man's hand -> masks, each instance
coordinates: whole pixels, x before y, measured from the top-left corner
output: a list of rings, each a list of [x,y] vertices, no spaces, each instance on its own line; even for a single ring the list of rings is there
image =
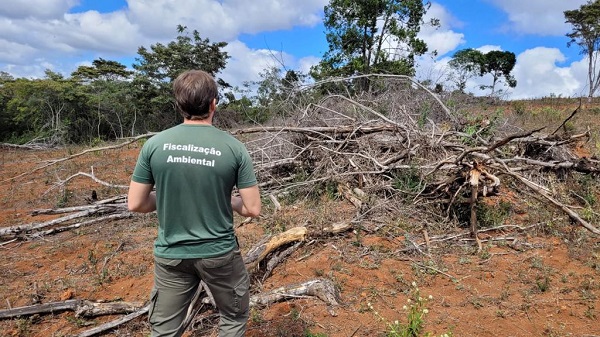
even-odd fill
[[[231,203],[233,210],[242,216],[249,217],[259,217],[261,209],[261,204],[260,193],[257,185],[247,188],[239,189],[240,196],[232,196]]]
[[[128,194],[128,209],[131,211],[145,213],[151,212],[156,210],[156,195],[152,191],[154,185],[148,184],[144,184],[131,181]]]

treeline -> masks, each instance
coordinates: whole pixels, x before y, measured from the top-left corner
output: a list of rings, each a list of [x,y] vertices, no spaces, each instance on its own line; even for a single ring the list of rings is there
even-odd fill
[[[264,70],[261,80],[244,88],[233,88],[217,76],[225,67],[229,57],[224,50],[225,42],[212,43],[207,39],[202,39],[197,31],[189,32],[185,26],[178,26],[178,37],[166,45],[158,43],[148,49],[140,47],[132,70],[116,61],[97,59],[89,66],[81,66],[68,77],[48,70],[45,77],[40,79],[13,78],[9,73],[0,73],[0,141],[13,143],[42,142],[49,144],[82,143],[132,136],[149,131],[157,131],[177,124],[180,120],[174,108],[171,96],[171,82],[181,72],[188,69],[202,69],[214,75],[220,84],[223,95],[220,105],[222,123],[233,120],[261,123],[289,110],[290,104],[287,93],[309,76],[316,81],[329,78],[377,73],[414,75],[414,58],[425,53],[428,46],[416,36],[423,24],[440,25],[436,20],[425,22],[423,18],[430,5],[421,1],[373,0],[358,4],[335,0],[331,0],[325,11],[324,23],[329,47],[322,60],[307,74],[273,68]],[[359,79],[327,85],[310,94],[316,95],[339,90],[345,92],[371,90],[369,80]],[[379,28],[376,23],[382,20],[387,23]],[[394,45],[386,41],[388,37],[394,37]]]
[[[151,131],[159,131],[180,123],[182,119],[176,112],[172,96],[172,81],[182,72],[188,69],[202,69],[212,74],[220,85],[219,116],[215,122],[223,127],[246,123],[263,123],[269,119],[291,109],[287,104],[289,93],[307,76],[289,70],[284,75],[279,68],[266,69],[261,75],[261,81],[245,83],[243,88],[234,88],[218,76],[226,66],[229,55],[223,50],[227,43],[223,42],[214,43],[200,37],[197,31],[189,33],[186,27],[179,26],[177,38],[167,44],[156,43],[149,48],[140,47],[132,70],[119,62],[98,58],[89,66],[80,66],[67,77],[47,69],[43,78],[36,79],[16,78],[5,72],[0,72],[0,142],[16,144],[36,143],[51,146],[69,144],[86,144],[139,135]]]
[[[160,130],[179,123],[181,118],[176,115],[171,96],[171,80],[184,69],[203,69],[215,75],[225,67],[228,56],[222,49],[226,43],[212,43],[207,39],[202,39],[196,30],[190,35],[184,27],[178,27],[180,35],[175,40],[165,45],[158,43],[148,49],[140,47],[132,71],[119,62],[102,59],[94,60],[91,66],[81,66],[67,77],[47,69],[44,79],[13,78],[9,73],[0,73],[0,141],[22,144],[28,142],[45,143],[49,145],[92,142],[132,136],[152,130]],[[219,80],[225,88],[229,85]]]

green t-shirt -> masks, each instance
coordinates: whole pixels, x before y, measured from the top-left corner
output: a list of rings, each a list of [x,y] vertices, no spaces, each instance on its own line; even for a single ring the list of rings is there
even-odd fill
[[[136,182],[146,184],[154,184],[156,188],[157,213],[159,221],[158,235],[154,245],[154,254],[159,257],[176,259],[213,257],[225,254],[237,246],[233,226],[233,211],[231,205],[231,194],[234,187],[245,188],[253,186],[257,183],[251,159],[244,145],[230,134],[208,125],[181,124],[172,128],[162,131],[148,140],[141,150],[131,179]]]

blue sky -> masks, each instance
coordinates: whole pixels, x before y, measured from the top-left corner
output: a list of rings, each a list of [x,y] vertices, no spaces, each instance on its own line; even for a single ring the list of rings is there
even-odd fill
[[[5,71],[16,77],[42,77],[46,68],[68,75],[80,65],[86,65],[100,57],[130,65],[137,54],[137,48],[159,42],[167,43],[177,37],[176,26],[180,24],[199,31],[201,36],[211,40],[228,42],[227,51],[232,57],[222,75],[225,80],[235,85],[258,79],[261,71],[268,67],[283,63],[287,68],[306,72],[328,49],[321,17],[327,0],[113,0],[12,0],[10,6],[0,6],[0,71]],[[517,87],[509,90],[507,98],[526,98],[553,95],[574,96],[586,94],[587,64],[576,45],[567,49],[569,25],[564,22],[564,10],[578,8],[588,0],[439,0],[433,2],[427,16],[440,19],[441,25],[436,31],[424,26],[420,35],[431,48],[438,51],[437,56],[427,55],[419,60],[417,78],[451,85],[446,79],[448,73],[447,62],[455,51],[466,48],[476,48],[485,52],[496,49],[514,52],[517,56],[517,64],[513,72],[518,82]],[[479,78],[468,83],[467,89],[477,94],[485,94],[477,89],[479,84],[488,84],[489,79]]]

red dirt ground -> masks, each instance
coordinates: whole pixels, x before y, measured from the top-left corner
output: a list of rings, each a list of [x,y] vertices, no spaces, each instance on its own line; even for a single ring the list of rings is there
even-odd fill
[[[407,242],[402,231],[390,224],[377,231],[352,232],[308,243],[277,267],[271,277],[253,284],[254,292],[263,291],[320,277],[330,279],[339,287],[342,304],[330,309],[320,300],[312,298],[295,299],[252,310],[247,336],[324,336],[339,337],[362,336],[385,336],[390,322],[406,322],[407,316],[404,308],[415,283],[423,299],[432,296],[426,303],[428,313],[424,315],[424,330],[434,336],[450,333],[455,336],[600,336],[600,241],[588,232],[569,224],[546,226],[525,232],[494,233],[494,238],[503,235],[518,240],[485,242],[483,251],[478,253],[471,242],[458,239],[432,243],[429,255],[403,252]],[[152,283],[152,244],[156,229],[154,215],[139,215],[130,219],[92,225],[52,235],[0,242],[0,309],[72,299],[108,301],[146,302]],[[62,206],[85,205],[94,188],[102,199],[125,193],[124,189],[104,187],[85,177],[78,177],[61,187],[54,184],[80,171],[90,173],[92,167],[96,177],[113,184],[127,185],[140,147],[134,144],[118,149],[94,152],[38,170],[33,170],[51,159],[63,158],[84,149],[36,151],[0,149],[0,228],[42,221],[51,217],[30,216],[32,210]],[[238,232],[243,249],[247,250],[268,233],[304,223],[317,212],[328,221],[343,218],[354,211],[344,201],[325,201],[317,206],[286,205],[278,223],[269,209],[260,220],[239,227]],[[56,314],[0,320],[0,337],[28,336],[32,337],[71,336],[119,317],[109,316],[86,319],[76,318],[72,311]],[[105,336],[148,336],[148,327],[144,316],[113,330]],[[191,333],[187,336],[217,336],[211,327]],[[528,224],[527,215],[520,214],[513,224]],[[422,241],[416,233],[411,240]],[[22,173],[27,174],[15,179],[8,179]]]

